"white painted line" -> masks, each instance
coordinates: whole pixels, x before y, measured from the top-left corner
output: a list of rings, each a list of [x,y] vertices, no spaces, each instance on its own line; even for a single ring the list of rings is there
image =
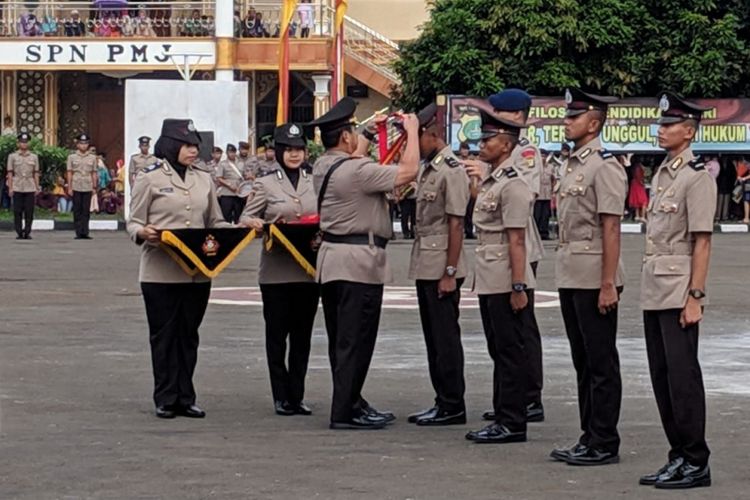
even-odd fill
[[[748,225],[744,224],[720,224],[720,229],[722,233],[748,233]]]
[[[90,230],[108,230],[110,231],[118,229],[118,220],[90,220],[89,226]]]
[[[37,219],[32,221],[32,231],[46,231],[54,229],[54,220],[46,219]]]
[[[642,228],[641,224],[635,223],[621,223],[621,233],[634,234],[642,234]]]

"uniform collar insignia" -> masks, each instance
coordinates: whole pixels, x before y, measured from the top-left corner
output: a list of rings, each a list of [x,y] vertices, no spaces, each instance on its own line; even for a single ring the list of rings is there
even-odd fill
[[[579,156],[581,160],[584,160],[591,154],[592,150],[591,148],[586,148],[585,150],[581,152]]]
[[[283,180],[283,175],[282,171],[277,169],[275,172],[278,180]]]
[[[435,167],[439,166],[442,162],[444,158],[443,154],[437,154],[430,163],[433,167]]]
[[[670,165],[670,169],[675,170],[677,170],[683,163],[683,158],[681,157],[677,157]]]
[[[304,168],[300,168],[301,172],[301,175],[305,178],[309,177],[308,176],[307,170]]]

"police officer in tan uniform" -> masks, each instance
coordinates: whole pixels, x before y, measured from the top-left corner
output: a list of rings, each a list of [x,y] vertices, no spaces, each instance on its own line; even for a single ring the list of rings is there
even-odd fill
[[[212,178],[216,183],[216,174],[223,155],[223,149],[217,146],[212,147],[211,159],[205,164],[205,168],[210,172]],[[218,190],[218,184],[217,187]]]
[[[237,159],[237,148],[232,144],[226,145],[226,158],[220,162],[216,171],[216,175],[215,179],[219,186],[218,192],[219,202],[225,221],[234,223],[238,222],[244,206],[245,200],[238,195],[239,187],[244,180],[242,165]]]
[[[669,462],[657,472],[641,477],[640,483],[666,489],[677,489],[710,486],[709,450],[705,438],[706,410],[705,395],[698,353],[699,327],[706,298],[706,280],[708,271],[717,191],[716,184],[700,159],[695,157],[689,146],[698,130],[702,114],[709,109],[699,106],[671,93],[664,93],[660,99],[661,116],[658,134],[659,146],[668,153],[652,180],[653,197],[649,208],[646,245],[641,284],[641,304],[644,311],[645,336],[652,384],[663,427],[670,445]]]
[[[418,122],[414,115],[405,115],[404,126],[409,137],[399,165],[382,166],[361,155],[367,151],[368,140],[354,129],[355,100],[345,97],[327,113],[308,125],[320,128],[321,138],[326,151],[314,165],[314,182],[319,199],[320,224],[323,235],[317,261],[317,277],[322,286],[321,292],[329,343],[329,352],[333,373],[333,396],[330,428],[335,429],[381,429],[396,417],[378,412],[360,397],[376,341],[383,295],[383,285],[390,277],[385,248],[392,234],[392,228],[386,194],[416,179],[419,165]]]
[[[144,299],[149,327],[154,379],[154,400],[157,418],[172,418],[179,415],[201,419],[206,413],[195,404],[196,396],[192,379],[197,360],[197,353],[199,341],[198,330],[208,303],[211,285],[210,279],[199,273],[191,277],[160,247],[161,231],[166,229],[227,227],[218,205],[214,184],[208,172],[194,168],[193,164],[198,157],[201,138],[190,119],[167,119],[163,122],[161,134],[155,145],[155,155],[159,161],[140,172],[133,187],[127,230],[134,242],[141,247],[139,280]]]
[[[17,139],[18,145],[18,150],[7,157],[7,183],[9,194],[13,201],[14,224],[18,239],[32,239],[30,235],[33,221],[35,196],[40,192],[40,169],[38,156],[29,151],[30,134],[24,132],[18,135]]]
[[[156,161],[156,157],[149,152],[151,138],[147,136],[142,136],[138,138],[139,148],[139,153],[135,154],[131,156],[128,168],[131,190],[134,181],[139,171],[154,164]]]
[[[512,152],[518,142],[522,123],[511,122],[494,113],[482,111],[482,139],[480,143],[480,159],[489,164],[489,171],[476,164],[467,164],[467,173],[481,181],[475,204],[474,223],[477,229],[478,245],[475,250],[474,290],[478,296],[483,326],[494,365],[493,382],[493,398],[495,422],[477,431],[468,432],[466,439],[479,443],[506,443],[526,441],[527,416],[526,411],[526,398],[527,364],[524,352],[524,332],[532,318],[531,314],[535,284],[526,249],[526,233],[533,195],[515,167]]]
[[[540,422],[544,420],[544,410],[541,397],[543,386],[543,361],[541,337],[534,311],[533,300],[530,306],[531,321],[525,322],[524,349],[527,359],[526,381],[527,401],[527,422]],[[538,148],[525,137],[525,130],[522,128],[518,142],[511,153],[511,159],[516,170],[527,184],[536,199],[540,191],[540,179],[542,168],[542,159]],[[489,97],[488,101],[497,116],[509,122],[526,124],[532,103],[532,97],[521,89],[506,89]],[[526,230],[526,246],[531,267],[536,277],[538,263],[544,257],[543,244],[533,216],[533,199],[531,213]],[[491,410],[483,415],[484,420],[495,421],[495,416]]]
[[[257,176],[258,166],[258,162],[257,158],[250,155],[250,146],[246,141],[241,141],[238,143],[239,153],[237,160],[238,165],[243,173],[243,177],[248,178],[248,172],[251,172],[253,180]]]
[[[256,175],[263,175],[267,172],[276,170],[279,166],[276,157],[275,148],[272,140],[267,140],[264,150],[262,158],[257,157],[256,168],[257,172]]]
[[[319,285],[300,266],[282,246],[275,244],[268,250],[263,244],[258,277],[263,303],[263,313],[266,325],[265,335],[267,359],[276,414],[281,415],[310,415],[312,411],[303,403],[306,375],[310,352],[312,332],[319,301]],[[291,123],[275,128],[274,139],[280,168],[256,179],[247,204],[242,214],[241,223],[261,230],[263,223],[290,222],[298,221],[302,216],[317,213],[317,198],[313,187],[311,167],[305,162],[306,141],[301,126]]]
[[[423,165],[416,194],[416,237],[412,247],[409,278],[415,280],[422,327],[426,345],[430,377],[436,395],[434,407],[409,416],[408,421],[421,426],[466,424],[464,368],[464,360],[459,319],[460,288],[466,276],[466,265],[463,253],[463,222],[469,197],[469,180],[462,166],[442,137],[436,119],[437,105],[431,104],[419,113],[420,135],[419,145]]]
[[[627,189],[626,174],[612,154],[602,148],[599,136],[606,120],[608,105],[617,99],[594,95],[572,88],[566,91],[567,112],[564,120],[566,139],[574,143],[574,149],[563,168],[557,199],[560,239],[556,260],[556,278],[562,314],[577,375],[579,408],[582,434],[577,444],[567,448],[552,450],[552,458],[574,465],[600,465],[618,462],[620,438],[617,429],[622,393],[618,353],[616,343],[618,304],[623,281],[620,253],[620,221]]]
[[[97,184],[97,156],[89,150],[90,138],[86,133],[77,136],[77,150],[69,155],[67,159],[66,176],[68,193],[72,198],[75,233],[75,239],[92,239],[89,235],[89,225],[92,195],[94,195]]]

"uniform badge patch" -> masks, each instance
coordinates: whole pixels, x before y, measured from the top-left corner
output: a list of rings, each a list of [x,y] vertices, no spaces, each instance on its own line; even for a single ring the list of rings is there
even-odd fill
[[[518,174],[515,169],[511,168],[513,167],[509,167],[504,170],[505,175],[509,178],[513,178],[518,177]]]
[[[610,152],[606,150],[600,150],[599,152],[601,157],[604,159],[607,159],[613,157],[613,154]]]
[[[460,164],[455,158],[451,157],[446,157],[445,159],[445,163],[451,168],[455,168],[460,167]]]
[[[218,243],[213,235],[209,234],[206,238],[201,248],[203,253],[208,257],[213,257],[217,254],[220,247],[219,243]]]
[[[171,187],[160,188],[159,191],[161,193],[173,193],[174,191],[175,190]]]

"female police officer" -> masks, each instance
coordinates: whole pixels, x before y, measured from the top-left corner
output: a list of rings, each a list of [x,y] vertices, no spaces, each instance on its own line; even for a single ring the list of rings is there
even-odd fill
[[[156,163],[142,170],[137,176],[133,188],[127,229],[131,237],[141,248],[139,280],[144,299],[149,327],[155,388],[154,395],[157,418],[172,418],[179,415],[195,418],[204,418],[205,412],[195,405],[195,393],[192,378],[196,363],[199,340],[198,330],[208,303],[211,283],[208,278],[200,274],[192,277],[183,272],[176,262],[159,246],[162,229],[222,227],[229,225],[222,218],[210,173],[194,167],[201,138],[190,119],[167,119],[163,122],[161,134],[155,146]]]
[[[275,409],[278,415],[311,415],[310,411],[303,402],[305,378],[309,359],[312,330],[319,299],[319,287],[282,246],[275,244],[268,250],[263,247],[258,279],[262,295],[264,317],[266,324],[266,349]],[[256,180],[241,219],[241,223],[258,228],[265,222],[292,222],[306,215],[315,213],[317,200],[313,187],[311,169],[305,162],[306,143],[300,126],[289,123],[276,128],[274,135],[276,159],[280,166],[263,174]],[[287,336],[289,340],[288,367],[285,359],[287,350]]]

